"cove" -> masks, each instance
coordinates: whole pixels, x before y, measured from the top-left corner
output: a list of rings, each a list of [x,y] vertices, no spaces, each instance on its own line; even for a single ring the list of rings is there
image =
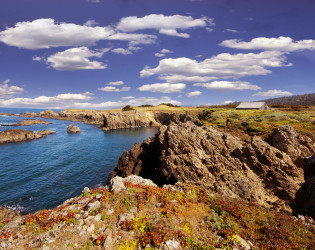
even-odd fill
[[[137,128],[114,130],[105,132],[96,127],[79,122],[75,122],[60,120],[36,118],[53,123],[49,125],[36,125],[25,127],[18,127],[20,129],[26,129],[36,131],[47,129],[55,130],[56,134],[41,139],[19,143],[0,144],[0,205],[19,210],[23,213],[33,212],[42,209],[49,209],[57,206],[67,199],[80,194],[85,186],[92,188],[106,184],[107,181],[112,171],[116,166],[119,158],[124,151],[129,149],[134,144],[148,138],[156,133],[157,128]],[[21,121],[25,118],[19,117],[12,117],[0,116],[0,123],[9,124]],[[81,130],[81,134],[69,134],[65,131],[70,124],[78,125]],[[16,127],[0,127],[0,131],[16,128]]]

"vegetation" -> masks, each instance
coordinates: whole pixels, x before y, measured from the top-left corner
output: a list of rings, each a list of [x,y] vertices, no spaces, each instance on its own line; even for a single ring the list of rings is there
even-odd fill
[[[164,105],[170,107],[180,107],[180,106],[172,104],[173,103],[162,103],[159,105]]]
[[[109,236],[113,241],[113,249],[132,249],[143,248],[149,245],[155,249],[168,240],[173,239],[179,242],[182,247],[188,249],[209,249],[222,248],[226,249],[241,248],[244,241],[258,249],[315,249],[315,226],[310,223],[312,219],[306,218],[306,222],[290,215],[267,210],[254,203],[237,200],[212,194],[206,190],[190,184],[178,184],[175,190],[163,188],[146,186],[125,182],[126,191],[115,194],[104,188],[94,189],[53,210],[44,210],[26,216],[21,224],[15,230],[5,231],[0,231],[0,240],[10,239],[13,243],[17,241],[28,249],[34,238],[47,235],[56,233],[56,224],[60,228],[58,232],[58,240],[52,241],[50,248],[64,248],[61,241],[70,246],[77,248],[99,249]],[[70,231],[76,227],[80,230],[79,214],[84,214],[85,207],[84,201],[93,204],[97,196],[102,206],[91,215],[95,230],[78,237],[78,231]],[[134,211],[132,218],[128,218],[118,223],[121,214],[130,213],[132,207]],[[114,211],[111,215],[107,215],[109,207]],[[98,215],[102,220],[94,220]],[[85,223],[92,220],[86,219]]]
[[[210,125],[218,127],[238,136],[253,135],[259,135],[266,138],[271,134],[273,128],[282,125],[290,125],[300,132],[306,134],[311,137],[315,138],[315,107],[311,107],[296,109],[296,106],[291,106],[284,108],[281,105],[280,108],[265,111],[255,110],[239,110],[223,108],[217,108],[205,109],[198,113],[198,118],[206,125]]]
[[[131,111],[136,109],[130,106],[131,105],[127,105],[121,109],[123,110],[121,111]]]

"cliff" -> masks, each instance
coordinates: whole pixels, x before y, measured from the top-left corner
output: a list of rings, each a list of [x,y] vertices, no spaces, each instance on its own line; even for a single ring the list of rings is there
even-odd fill
[[[284,147],[286,136],[279,136],[280,130],[286,135],[294,132],[291,127],[286,126],[276,129],[271,140],[275,144],[273,146],[264,141],[260,137],[254,136],[250,143],[245,143],[236,137],[216,130],[211,127],[199,127],[189,121],[188,123],[176,125],[162,126],[156,136],[145,141],[141,144],[137,143],[130,150],[123,153],[119,160],[118,164],[111,177],[120,176],[124,177],[133,174],[151,179],[159,185],[168,184],[175,184],[177,181],[205,185],[213,192],[252,201],[269,208],[273,207],[279,210],[293,211],[291,209],[296,192],[304,181],[303,170],[299,164],[295,164],[298,158],[315,153],[314,143],[302,136],[292,139],[290,147]],[[296,151],[300,152],[297,158]]]

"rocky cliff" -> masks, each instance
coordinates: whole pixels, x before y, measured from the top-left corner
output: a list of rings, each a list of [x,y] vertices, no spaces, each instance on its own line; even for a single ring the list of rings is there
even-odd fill
[[[295,194],[303,182],[303,170],[296,165],[296,154],[290,154],[271,145],[264,141],[259,137],[253,137],[250,143],[245,144],[236,137],[229,134],[217,131],[211,127],[199,127],[190,122],[177,125],[162,126],[156,136],[133,146],[130,151],[125,151],[120,158],[117,166],[112,174],[112,178],[117,175],[124,177],[133,174],[151,179],[158,184],[173,184],[179,181],[196,183],[208,186],[213,192],[222,193],[231,197],[237,197],[247,200],[254,201],[264,206],[291,211],[290,206],[293,202]],[[303,154],[314,151],[314,144],[308,144],[303,147],[298,146],[300,141],[296,140],[297,145],[291,144]],[[277,129],[283,131],[293,131],[288,126]],[[279,136],[276,142],[280,145],[285,142]],[[276,131],[273,136],[277,135]]]

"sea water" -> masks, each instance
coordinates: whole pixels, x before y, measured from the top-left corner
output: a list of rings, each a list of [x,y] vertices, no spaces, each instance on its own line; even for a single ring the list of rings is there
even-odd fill
[[[32,212],[42,209],[47,209],[55,207],[67,199],[74,196],[79,195],[86,186],[92,188],[106,184],[111,173],[116,166],[119,158],[124,151],[130,149],[133,144],[143,141],[156,133],[156,128],[135,128],[114,130],[105,132],[94,126],[85,124],[81,122],[76,122],[60,120],[37,118],[30,118],[11,116],[0,116],[0,124],[11,124],[19,122],[25,119],[38,119],[47,121],[53,124],[47,125],[40,124],[22,127],[0,126],[0,131],[11,129],[24,129],[31,130],[35,132],[42,130],[54,130],[56,133],[43,138],[25,142],[15,143],[0,144],[0,205],[19,210],[25,213]],[[37,113],[42,110],[22,109],[14,109],[0,108],[0,113],[13,113],[17,114],[25,112],[35,112]],[[67,134],[67,127],[71,124],[76,125],[80,127],[82,133],[76,134]]]

